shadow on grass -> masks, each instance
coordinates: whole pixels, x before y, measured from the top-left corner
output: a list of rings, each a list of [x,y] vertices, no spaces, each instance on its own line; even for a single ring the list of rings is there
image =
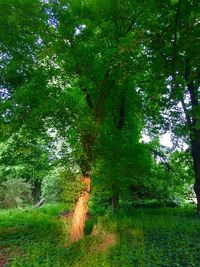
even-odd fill
[[[107,267],[111,266],[115,267],[119,266],[130,267],[136,266],[141,267],[185,267],[200,266],[200,221],[192,216],[193,210],[188,210],[165,208],[138,208],[129,216],[123,214],[102,216],[98,218],[92,217],[87,221],[85,230],[86,236],[81,240],[64,248],[62,228],[58,221],[58,217],[46,216],[43,214],[31,216],[19,225],[13,228],[11,226],[5,227],[0,233],[5,246],[13,248],[19,247],[21,252],[17,252],[13,260],[12,266],[19,267],[50,266],[55,267],[60,266],[65,267],[72,266],[86,267],[98,266]]]

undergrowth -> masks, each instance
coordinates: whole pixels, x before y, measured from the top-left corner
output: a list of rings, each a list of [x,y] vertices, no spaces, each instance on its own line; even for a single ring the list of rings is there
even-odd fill
[[[64,229],[62,224],[70,218],[61,219],[60,214],[64,209],[63,205],[48,205],[39,209],[9,210],[0,210],[0,259],[6,259],[4,266],[20,267],[31,267],[44,266],[49,267],[88,266],[100,266],[105,267],[109,266],[140,267],[185,267],[200,266],[200,220],[196,217],[195,212],[192,208],[135,208],[129,215],[121,213],[116,215],[108,214],[103,216],[90,218],[87,224],[86,235],[82,240],[70,245],[67,242],[69,227],[69,222]]]

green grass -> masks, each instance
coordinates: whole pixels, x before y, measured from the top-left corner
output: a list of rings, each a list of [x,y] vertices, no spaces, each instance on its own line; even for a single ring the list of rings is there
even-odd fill
[[[118,214],[114,216],[112,214],[90,219],[94,221],[95,231],[96,235],[86,235],[85,238],[73,244],[65,246],[68,238],[68,223],[65,229],[59,215],[63,209],[63,205],[48,205],[38,209],[32,209],[0,211],[0,257],[10,259],[5,266],[22,267],[50,266],[54,267],[83,266],[100,266],[105,267],[113,266],[132,267],[136,266],[141,267],[185,267],[200,266],[200,219],[196,217],[194,209],[190,208],[136,208],[131,211],[131,215]],[[113,236],[115,241],[112,246],[102,246],[108,236]],[[87,234],[91,230],[92,221],[89,221],[87,225]]]

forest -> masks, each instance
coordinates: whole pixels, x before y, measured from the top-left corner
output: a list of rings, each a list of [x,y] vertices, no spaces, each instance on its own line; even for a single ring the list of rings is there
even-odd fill
[[[0,267],[85,267],[194,267],[200,267],[200,71],[200,2],[195,0],[12,0],[0,0]]]

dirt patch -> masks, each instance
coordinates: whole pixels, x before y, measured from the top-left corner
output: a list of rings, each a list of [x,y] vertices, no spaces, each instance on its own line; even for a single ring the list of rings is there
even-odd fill
[[[103,242],[98,246],[98,250],[100,251],[104,251],[106,248],[114,246],[116,243],[116,238],[114,234],[107,234],[103,240]]]
[[[9,260],[9,254],[8,253],[0,252],[0,267],[3,267]]]
[[[17,256],[23,257],[25,255],[23,251],[19,250],[21,249],[17,247],[0,247],[0,267],[2,267],[9,263],[7,262],[12,262],[13,258]]]

